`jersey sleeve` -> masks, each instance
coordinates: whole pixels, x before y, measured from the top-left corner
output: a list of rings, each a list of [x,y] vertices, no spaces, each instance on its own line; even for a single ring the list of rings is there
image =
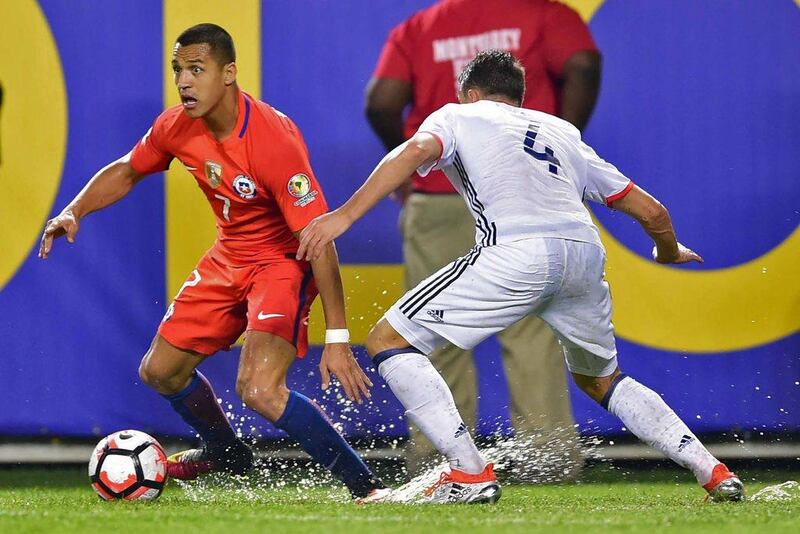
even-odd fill
[[[270,162],[267,179],[265,184],[275,198],[279,208],[291,232],[298,232],[307,226],[314,218],[327,212],[328,208],[326,200],[311,167],[306,146],[298,130],[294,133],[286,133]]]
[[[420,166],[417,170],[418,175],[425,178],[432,170],[440,170],[452,164],[455,156],[456,148],[456,141],[454,131],[454,119],[451,108],[457,104],[448,104],[433,113],[427,117],[418,130],[418,133],[427,133],[431,134],[438,140],[440,147],[440,153],[438,159],[431,163]]]
[[[624,175],[613,165],[600,158],[594,150],[583,142],[581,147],[586,163],[586,180],[583,195],[587,199],[610,206],[613,202],[622,198],[630,192],[634,185],[632,181]]]
[[[149,174],[163,171],[169,168],[170,163],[174,156],[164,148],[166,132],[164,115],[162,113],[154,122],[152,126],[135,146],[131,152],[130,163],[134,170],[139,174]]]
[[[550,2],[545,20],[544,34],[544,55],[548,71],[556,76],[560,76],[563,71],[564,64],[574,53],[582,51],[598,51],[597,47],[587,26],[577,13],[569,7],[558,2]]]
[[[375,78],[384,78],[395,79],[410,82],[412,81],[412,65],[410,47],[410,30],[407,22],[395,27],[392,31],[391,31],[379,57],[373,76]]]

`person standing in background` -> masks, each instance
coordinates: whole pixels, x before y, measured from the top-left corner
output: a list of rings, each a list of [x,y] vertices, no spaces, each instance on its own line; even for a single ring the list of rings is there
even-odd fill
[[[399,24],[390,32],[366,91],[366,113],[370,124],[389,152],[413,134],[427,116],[444,105],[457,101],[456,77],[477,52],[492,48],[507,50],[519,58],[525,69],[526,92],[523,107],[561,116],[582,130],[591,116],[599,90],[601,57],[587,27],[576,12],[561,3],[549,0],[442,0]],[[498,335],[511,398],[511,414],[517,436],[527,436],[540,446],[558,443],[546,452],[548,465],[538,472],[527,465],[525,472],[554,482],[578,476],[583,461],[571,411],[565,372],[559,356],[562,350],[550,328],[540,319],[531,315]],[[416,176],[394,194],[404,205],[401,218],[406,288],[412,287],[472,247],[475,239],[474,221],[464,203],[441,171],[432,172],[424,181]],[[431,360],[453,392],[458,407],[468,426],[475,427],[477,407],[477,380],[471,352],[449,344],[431,353]],[[418,430],[411,427],[411,442],[405,450],[410,475],[419,473],[436,452]]]

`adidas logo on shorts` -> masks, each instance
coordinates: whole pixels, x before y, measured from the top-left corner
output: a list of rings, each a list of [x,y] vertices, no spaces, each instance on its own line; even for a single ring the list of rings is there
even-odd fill
[[[439,323],[445,322],[444,321],[444,311],[442,310],[428,310],[427,313],[433,320]]]

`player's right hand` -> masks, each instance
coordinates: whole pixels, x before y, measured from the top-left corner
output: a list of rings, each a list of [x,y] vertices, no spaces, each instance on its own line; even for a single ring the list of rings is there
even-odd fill
[[[299,245],[296,257],[299,260],[313,261],[319,257],[327,245],[346,231],[352,223],[340,210],[335,210],[317,217],[303,229],[299,236]]]
[[[70,209],[66,209],[60,214],[47,222],[41,239],[38,257],[46,260],[52,248],[54,239],[66,235],[68,243],[75,243],[75,237],[79,229],[79,220]]]
[[[330,343],[325,345],[319,366],[321,374],[321,388],[326,391],[330,383],[331,375],[335,375],[341,384],[348,398],[361,404],[364,398],[371,398],[369,389],[373,384],[355,359],[348,343]]]
[[[703,263],[704,261],[700,255],[680,243],[677,243],[677,254],[671,257],[667,257],[658,251],[657,247],[654,247],[652,253],[653,258],[656,262],[664,264],[684,264],[694,261],[698,263]]]

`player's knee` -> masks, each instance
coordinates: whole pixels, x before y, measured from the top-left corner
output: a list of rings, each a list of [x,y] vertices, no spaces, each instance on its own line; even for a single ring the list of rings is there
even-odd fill
[[[607,386],[600,382],[589,382],[591,383],[586,383],[579,387],[585,392],[585,393],[598,403],[601,402],[606,393],[608,389]]]
[[[284,386],[267,386],[245,379],[237,380],[236,389],[237,393],[246,405],[274,423],[284,412],[288,399],[288,389]]]
[[[154,387],[157,382],[157,376],[148,356],[143,357],[140,363],[138,371],[139,376],[143,383],[149,386]]]
[[[595,377],[577,374],[573,373],[572,375],[575,382],[578,387],[594,400],[599,403],[602,401],[609,389],[614,379],[619,373],[619,371],[617,371],[611,375],[604,377]]]
[[[192,375],[186,376],[176,374],[161,366],[152,359],[148,354],[142,360],[139,367],[139,375],[143,383],[153,388],[161,394],[173,394],[178,392],[186,386]]]
[[[370,357],[374,357],[381,350],[378,341],[378,337],[375,333],[377,326],[371,329],[365,342],[365,348],[370,356]]]
[[[373,357],[377,354],[386,350],[398,348],[403,348],[409,346],[405,339],[401,337],[387,321],[383,319],[374,326],[369,333],[365,343],[365,347],[370,356]]]

